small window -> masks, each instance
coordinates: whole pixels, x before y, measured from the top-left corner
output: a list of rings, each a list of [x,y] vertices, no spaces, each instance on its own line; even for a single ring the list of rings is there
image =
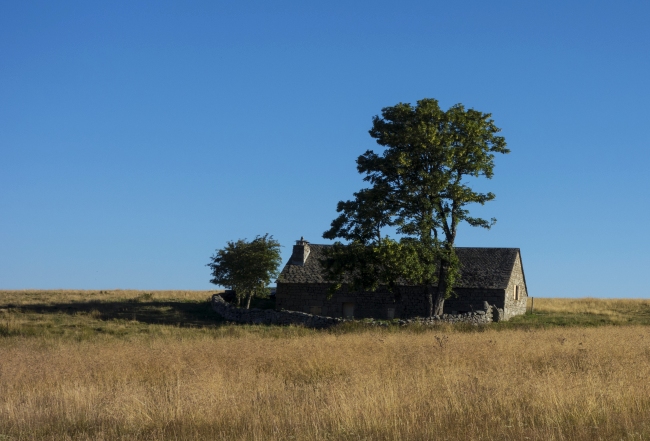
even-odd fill
[[[395,315],[395,308],[393,307],[388,307],[387,310],[387,319],[391,320],[394,319]]]
[[[514,300],[519,300],[520,298],[520,294],[519,285],[515,285],[513,294]]]

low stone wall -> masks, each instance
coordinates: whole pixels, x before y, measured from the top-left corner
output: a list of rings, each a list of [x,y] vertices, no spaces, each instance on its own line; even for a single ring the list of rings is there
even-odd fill
[[[350,292],[345,284],[337,291],[330,296],[328,290],[331,284],[325,283],[284,283],[278,282],[276,293],[276,304],[278,309],[283,310],[299,311],[316,315],[343,317],[343,303],[354,303],[354,319],[373,319],[387,320],[393,317],[405,320],[417,317],[425,317],[428,313],[428,305],[425,299],[424,288],[419,286],[398,286],[395,293],[389,291],[385,286],[381,286],[375,291],[360,291]],[[505,293],[505,289],[464,289],[456,288],[454,296],[444,301],[444,313],[448,315],[459,315],[474,311],[485,310],[485,302],[499,310],[502,314],[495,314],[494,321],[504,320],[508,318],[503,314]],[[516,313],[525,313],[525,310]]]
[[[399,321],[400,325],[406,325],[414,323],[425,325],[433,325],[439,323],[467,323],[475,325],[481,325],[491,323],[493,320],[493,307],[489,306],[484,310],[459,314],[444,314],[441,316],[434,316],[430,318],[423,318],[417,317],[412,319],[402,320]]]
[[[326,317],[294,311],[278,311],[269,309],[265,310],[253,308],[251,309],[238,308],[229,304],[219,295],[216,294],[212,296],[212,309],[226,320],[238,323],[259,324],[290,325],[290,324],[301,325],[312,328],[325,328],[344,321],[343,319],[338,318]]]
[[[225,319],[236,323],[286,325],[301,325],[313,328],[326,328],[349,320],[338,318],[327,317],[295,311],[250,309],[238,308],[226,302],[221,295],[214,294],[211,302],[213,310]],[[445,314],[428,318],[416,318],[405,320],[400,320],[399,324],[403,326],[416,323],[424,325],[432,325],[438,323],[467,323],[477,325],[486,324],[493,321],[498,321],[500,312],[496,307],[491,306],[486,303],[484,310],[461,314]]]

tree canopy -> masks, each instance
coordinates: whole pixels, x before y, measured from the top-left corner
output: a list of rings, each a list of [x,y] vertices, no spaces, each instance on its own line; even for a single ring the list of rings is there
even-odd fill
[[[264,295],[270,282],[278,276],[278,270],[281,263],[280,244],[266,233],[264,236],[258,236],[253,240],[249,242],[245,239],[240,239],[235,242],[229,241],[225,247],[217,250],[211,258],[211,262],[206,265],[211,268],[212,276],[211,283],[231,289],[236,292],[238,307],[243,299],[247,299],[246,308],[250,307],[251,297]]]
[[[491,118],[491,114],[465,108],[461,103],[443,111],[436,99],[422,99],[414,106],[404,103],[382,109],[382,115],[374,117],[370,134],[384,150],[379,153],[369,150],[357,158],[357,170],[371,186],[354,194],[353,200],[339,202],[336,210],[340,213],[323,236],[329,239],[342,239],[349,242],[347,246],[336,243],[324,265],[329,278],[340,283],[344,273],[352,277],[352,284],[355,289],[375,289],[380,283],[392,287],[400,280],[428,287],[429,314],[441,314],[444,300],[449,297],[458,274],[458,262],[454,249],[458,224],[465,222],[472,226],[489,229],[496,221],[471,216],[467,205],[475,203],[482,205],[496,197],[492,192],[483,193],[473,190],[467,178],[493,178],[495,153],[509,153],[505,140]],[[393,227],[401,239],[397,242],[381,232],[388,227]]]

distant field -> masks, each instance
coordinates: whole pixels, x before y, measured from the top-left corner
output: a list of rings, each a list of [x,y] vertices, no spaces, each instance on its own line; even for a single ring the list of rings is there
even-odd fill
[[[534,314],[518,317],[509,324],[516,326],[524,323],[532,325],[551,326],[557,325],[564,326],[568,325],[593,326],[613,324],[614,325],[626,325],[633,324],[650,325],[650,299],[610,299],[578,298],[574,299],[562,298],[534,298]],[[531,307],[531,298],[528,303],[529,312]]]
[[[235,440],[405,440],[440,439],[503,440],[650,440],[650,330],[650,300],[535,299],[535,314],[480,328],[444,326],[432,329],[392,327],[381,329],[350,325],[325,331],[293,327],[237,326],[221,322],[211,311],[207,300],[214,291],[197,292],[187,291],[0,291],[0,441],[29,439],[130,440],[214,439]]]

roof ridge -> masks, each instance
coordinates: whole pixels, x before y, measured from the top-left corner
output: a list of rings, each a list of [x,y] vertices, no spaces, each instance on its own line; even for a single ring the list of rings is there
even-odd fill
[[[520,248],[518,247],[471,247],[463,246],[461,247],[453,247],[456,249],[497,249],[516,250],[520,250]],[[334,244],[321,244],[309,243],[309,246],[321,246],[330,247],[336,245]],[[347,244],[341,244],[344,245],[349,245]]]

